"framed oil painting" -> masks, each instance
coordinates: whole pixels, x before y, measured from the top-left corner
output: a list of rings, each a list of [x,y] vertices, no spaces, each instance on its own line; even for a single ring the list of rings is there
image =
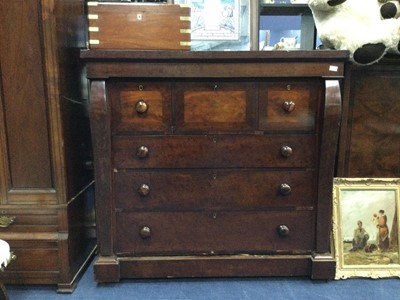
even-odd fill
[[[378,179],[356,178],[335,178],[333,193],[333,233],[336,259],[337,263],[335,279],[343,279],[354,277],[382,278],[387,277],[400,277],[399,242],[399,224],[398,220],[400,200],[399,201],[400,178],[384,178]]]

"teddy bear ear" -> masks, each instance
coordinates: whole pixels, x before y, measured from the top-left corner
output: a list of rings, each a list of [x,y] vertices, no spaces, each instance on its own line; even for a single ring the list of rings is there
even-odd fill
[[[385,54],[387,50],[385,45],[381,43],[378,43],[374,44],[366,44],[356,50],[353,55],[353,59],[355,63],[363,65],[366,65],[374,63],[381,59]]]
[[[339,5],[345,2],[346,1],[348,0],[330,0],[327,2],[329,6],[334,6]]]
[[[380,11],[382,18],[387,19],[393,18],[396,16],[397,12],[397,6],[392,2],[386,2],[380,7]]]

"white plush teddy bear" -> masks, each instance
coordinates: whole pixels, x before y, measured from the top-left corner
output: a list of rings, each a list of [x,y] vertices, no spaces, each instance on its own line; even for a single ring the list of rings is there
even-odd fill
[[[378,0],[378,1],[380,8],[381,19],[399,18],[400,16],[400,0]],[[400,48],[398,44],[397,46],[388,50],[389,53],[400,55]]]
[[[377,0],[309,0],[308,5],[312,11],[317,30],[324,47],[339,50],[348,50],[350,53],[350,60],[357,64],[364,65],[372,64],[378,61],[386,54],[389,49],[397,48],[400,40],[400,19],[382,19],[379,8],[379,4]]]

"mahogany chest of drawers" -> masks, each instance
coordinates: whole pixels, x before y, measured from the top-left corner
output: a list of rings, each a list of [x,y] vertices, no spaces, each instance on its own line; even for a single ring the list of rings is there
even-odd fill
[[[335,261],[330,248],[332,183],[341,109],[340,83],[347,52],[330,51],[258,52],[191,52],[86,50],[80,56],[86,60],[91,87],[91,122],[95,156],[96,207],[99,256],[93,268],[97,282],[114,282],[122,278],[233,276],[310,276],[317,279],[334,278]]]

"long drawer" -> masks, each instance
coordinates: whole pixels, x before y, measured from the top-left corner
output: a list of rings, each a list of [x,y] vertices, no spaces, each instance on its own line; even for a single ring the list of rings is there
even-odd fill
[[[249,210],[282,207],[313,207],[315,199],[315,172],[311,170],[305,171],[275,171],[267,172],[263,170],[248,170],[213,169],[201,170],[197,169],[185,170],[145,170],[120,169],[114,176],[114,183],[115,203],[116,207],[123,209],[176,211],[209,209],[214,210],[222,210],[228,207],[232,210]]]
[[[306,251],[314,249],[314,211],[305,210],[289,212],[285,211],[265,212],[196,212],[166,213],[161,212],[139,213],[116,212],[116,230],[114,252],[120,255],[168,255],[193,254],[268,253],[279,251]]]
[[[275,136],[259,135],[214,135],[192,136],[115,136],[112,141],[113,162],[115,168],[222,168],[226,167],[233,168],[272,168],[276,167],[283,168],[313,168],[316,163],[316,136],[311,135],[279,135]]]

